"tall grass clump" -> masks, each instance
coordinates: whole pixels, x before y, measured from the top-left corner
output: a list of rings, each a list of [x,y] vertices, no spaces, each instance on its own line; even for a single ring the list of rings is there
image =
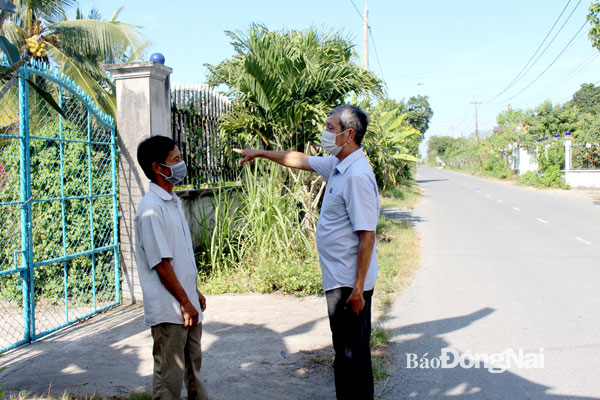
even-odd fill
[[[236,194],[237,188],[221,185],[214,189],[210,201],[210,207],[206,207],[202,201],[197,212],[193,217],[198,228],[194,234],[197,258],[201,267],[201,272],[205,274],[220,274],[232,266],[236,266],[239,254],[239,226],[241,222],[240,216],[236,211]]]
[[[252,167],[246,166],[244,172],[244,183],[239,191],[216,189],[211,205],[215,212],[209,214],[206,209],[198,210],[200,233],[196,235],[197,250],[205,291],[216,293],[248,291],[265,292],[279,291],[303,295],[320,293],[321,289],[320,271],[313,232],[303,226],[302,221],[309,213],[303,209],[299,196],[302,191],[299,182],[288,179],[287,171],[278,166],[255,163]]]

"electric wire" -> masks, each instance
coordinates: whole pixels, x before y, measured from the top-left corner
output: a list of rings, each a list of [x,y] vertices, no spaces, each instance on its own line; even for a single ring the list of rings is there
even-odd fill
[[[360,16],[361,20],[365,21],[364,20],[364,17],[360,11],[358,9],[355,4],[353,0],[350,0],[350,1],[352,4],[358,15]]]
[[[467,105],[464,112],[463,111],[463,116],[460,123],[459,124],[454,126],[455,131],[462,131],[464,127],[465,123],[466,123],[470,116],[470,111],[471,107],[470,104],[467,104]]]
[[[368,31],[368,33],[371,39],[378,64],[383,82],[386,82],[385,77],[383,72],[382,65],[380,61],[372,32],[371,27],[370,25],[367,25]],[[355,4],[353,0],[350,0],[351,3],[359,16],[364,23],[364,17]]]
[[[571,100],[573,96],[574,95],[570,95],[560,100],[558,104],[562,104],[566,102]],[[600,83],[600,80],[598,80],[594,82],[591,84],[595,86]]]
[[[537,77],[521,90],[515,94],[508,98],[502,101],[498,102],[487,102],[493,104],[500,104],[504,103],[513,99],[521,94],[535,83],[560,57],[570,46],[571,44],[583,29],[587,23],[586,20],[581,26],[577,32],[571,39],[567,44],[561,51],[552,61]]]
[[[373,37],[370,26],[368,28],[368,32],[372,42],[375,54],[379,67],[383,82],[385,83],[386,81],[383,71],[381,62],[380,61],[375,43],[374,37]]]
[[[541,98],[543,98],[547,96],[571,78],[576,75],[587,67],[600,56],[600,53],[594,52],[596,53],[592,54],[561,79],[551,86],[540,95],[536,95],[536,96],[530,99],[519,104],[517,107],[521,108],[537,101]]]
[[[580,4],[582,0],[580,0],[573,9],[567,18],[544,49],[532,63],[532,61],[552,32],[566,10],[571,1],[569,0],[559,15],[542,41],[525,65],[512,81],[507,86],[507,87],[497,94],[488,98],[484,103],[490,103],[510,89],[528,73],[531,69],[539,60],[553,42],[564,27]]]

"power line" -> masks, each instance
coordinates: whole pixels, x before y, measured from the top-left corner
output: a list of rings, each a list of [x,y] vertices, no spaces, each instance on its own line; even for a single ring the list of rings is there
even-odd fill
[[[523,89],[512,96],[505,100],[500,102],[495,102],[491,104],[499,104],[504,103],[518,96],[534,84],[560,57],[567,49],[580,33],[587,23],[587,21],[585,21],[576,33],[567,44],[548,66],[532,81]]]
[[[364,18],[362,14],[358,9],[355,4],[353,0],[350,0],[350,1],[352,4],[354,8],[358,14],[362,21],[364,21]]]
[[[470,116],[470,104],[467,104],[466,108],[465,108],[461,122],[456,125],[454,125],[454,128],[458,131],[462,131],[464,127],[465,123],[466,123]]]
[[[381,62],[380,61],[376,47],[375,42],[370,25],[367,25],[369,35],[371,39],[376,57],[379,67],[381,73],[382,79],[385,83],[385,79],[383,71]],[[364,22],[364,17],[355,4],[353,0],[350,0],[350,1],[361,20],[362,21]]]
[[[497,94],[493,96],[486,101],[486,103],[490,103],[515,85],[535,64],[546,51],[553,42],[569,20],[575,11],[578,7],[582,0],[580,0],[567,18],[551,40],[544,49],[535,60],[532,64],[531,62],[552,32],[566,10],[571,1],[569,0],[561,12],[544,38],[540,44],[522,69],[516,76],[507,86],[507,87]]]
[[[382,67],[378,54],[374,38],[372,34],[371,29],[372,28],[368,27],[369,33],[373,46],[373,47],[376,57],[378,63],[382,78],[383,81],[386,82]]]
[[[545,97],[551,93],[572,77],[576,75],[580,72],[587,67],[600,56],[600,54],[596,51],[579,64],[572,70],[564,76],[540,95],[538,95],[524,102],[520,103],[519,108],[521,108],[534,102],[541,98]]]

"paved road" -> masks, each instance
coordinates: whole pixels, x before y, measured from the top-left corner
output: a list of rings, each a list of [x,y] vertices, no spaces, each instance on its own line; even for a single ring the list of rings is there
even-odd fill
[[[383,394],[385,398],[396,399],[453,397],[475,399],[600,399],[600,202],[570,194],[531,190],[436,169],[419,169],[417,178],[423,192],[422,204],[415,209],[414,217],[422,239],[423,263],[412,284],[394,304],[390,325],[393,329],[396,366]],[[409,368],[422,359],[435,366],[443,350],[448,354],[447,365],[462,359],[465,367],[443,368]],[[496,358],[469,368],[472,354]]]

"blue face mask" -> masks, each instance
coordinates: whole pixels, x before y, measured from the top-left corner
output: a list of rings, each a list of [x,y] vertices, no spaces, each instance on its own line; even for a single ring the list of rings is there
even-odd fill
[[[167,167],[171,169],[171,175],[167,176],[161,173],[159,174],[164,177],[167,182],[171,184],[176,185],[183,181],[186,175],[186,165],[183,160],[175,165],[170,166],[165,164],[161,164],[162,166]]]

